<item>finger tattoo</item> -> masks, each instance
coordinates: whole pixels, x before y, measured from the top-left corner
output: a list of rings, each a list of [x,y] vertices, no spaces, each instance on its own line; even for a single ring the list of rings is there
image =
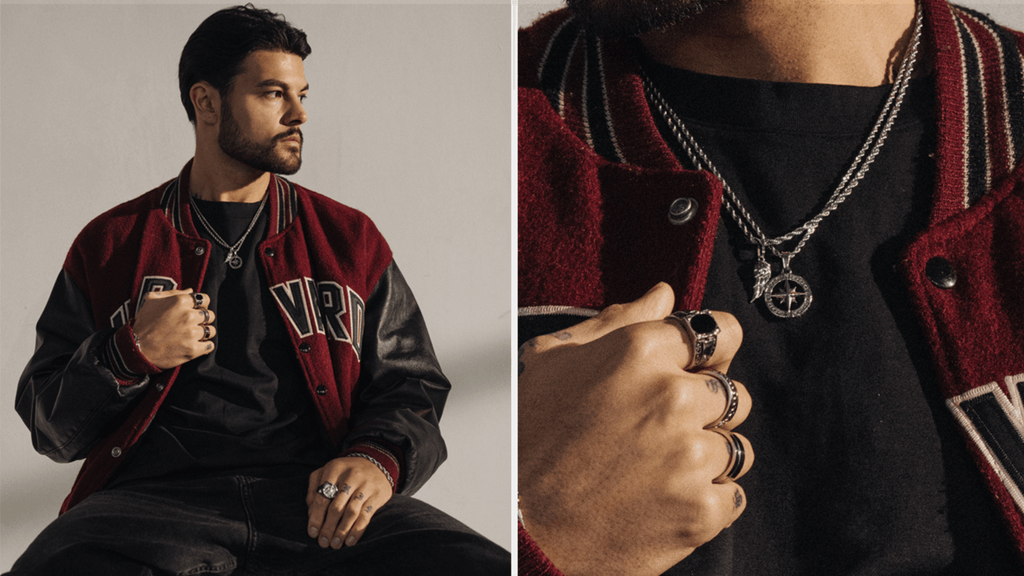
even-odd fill
[[[365,510],[368,513],[372,513],[373,507],[371,506],[367,506]]]
[[[736,489],[734,496],[734,508],[736,509],[740,508],[743,504],[744,499],[742,494],[739,489]]]
[[[209,342],[208,341],[206,348],[207,351],[209,351],[213,349],[213,344]]]
[[[363,493],[359,493],[356,497],[357,500],[360,500],[364,498],[364,494]]]
[[[716,379],[707,379],[706,382],[707,387],[714,393],[716,394],[720,392],[722,388],[721,383]]]
[[[572,334],[567,331],[561,331],[553,334],[554,337],[561,341],[565,341],[572,338]]]
[[[348,484],[343,484],[343,485],[340,489],[340,491],[347,494],[350,492],[351,488]]]

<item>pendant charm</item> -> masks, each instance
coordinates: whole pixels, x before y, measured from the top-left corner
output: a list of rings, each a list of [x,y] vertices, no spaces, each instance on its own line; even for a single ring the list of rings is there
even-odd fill
[[[765,259],[763,247],[758,252],[758,259],[754,269],[754,280],[753,295],[750,301],[752,303],[762,296],[765,290],[771,276],[771,267]]]
[[[229,252],[227,259],[224,261],[233,269],[238,269],[242,267],[243,261],[237,254],[233,252]]]
[[[806,281],[801,277],[791,273],[787,269],[781,274],[771,279],[767,284],[764,295],[764,301],[769,311],[777,317],[786,318],[798,317],[804,314],[812,302],[812,292]]]

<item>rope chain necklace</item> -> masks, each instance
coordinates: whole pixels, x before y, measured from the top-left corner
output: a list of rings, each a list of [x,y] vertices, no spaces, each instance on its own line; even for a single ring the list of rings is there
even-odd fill
[[[739,227],[748,241],[757,247],[752,303],[762,297],[768,310],[777,317],[790,318],[802,316],[810,306],[813,296],[809,285],[804,278],[792,273],[790,266],[792,260],[803,248],[822,222],[844,202],[864,177],[882,148],[899,112],[916,63],[922,29],[922,11],[918,5],[910,50],[901,65],[885,104],[868,137],[836,189],[818,214],[785,234],[771,238],[763,232],[687,129],[679,117],[670,107],[645,73],[641,70],[643,84],[651,105],[656,108],[668,125],[696,169],[709,171],[721,182],[723,189],[723,207]],[[781,261],[781,272],[773,277],[772,267],[766,258],[768,252]],[[799,237],[796,247],[789,251],[782,250],[781,245]]]
[[[247,237],[253,229],[267,201],[269,194],[265,194],[257,210],[248,227],[241,237],[233,246],[228,244],[214,229],[201,212],[193,196],[190,193],[189,200],[193,211],[202,225],[216,242],[228,251],[227,256],[224,262],[229,265],[232,269],[239,269],[243,264],[243,260],[237,253]]]

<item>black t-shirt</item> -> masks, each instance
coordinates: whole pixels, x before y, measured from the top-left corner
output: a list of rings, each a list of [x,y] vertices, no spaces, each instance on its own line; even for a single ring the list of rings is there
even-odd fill
[[[111,486],[137,480],[184,475],[210,475],[243,472],[252,475],[270,476],[300,467],[316,469],[331,458],[282,319],[257,260],[256,246],[265,237],[269,214],[265,207],[239,250],[243,265],[237,270],[226,264],[227,250],[216,242],[194,214],[193,219],[201,236],[212,243],[210,260],[201,291],[210,297],[209,309],[215,313],[214,351],[184,364],[170,392],[146,432],[132,451]],[[195,200],[204,216],[219,235],[232,245],[241,238],[258,210],[259,203],[236,203]]]
[[[750,304],[756,249],[723,211],[702,306],[735,314],[744,329],[744,341],[729,374],[747,386],[755,402],[750,417],[736,430],[751,439],[757,462],[742,480],[749,506],[735,525],[696,552],[668,574],[743,575],[1020,574],[1013,548],[951,417],[940,398],[928,351],[911,312],[902,280],[895,270],[903,246],[925,226],[934,186],[935,113],[933,80],[913,79],[895,126],[869,172],[845,203],[829,216],[791,263],[792,272],[805,278],[814,294],[810,308],[801,318],[777,319],[760,300]],[[817,215],[867,138],[890,89],[763,82],[702,75],[645,61],[644,69],[765,233],[773,238]],[[662,134],[687,166],[689,162],[662,121]],[[781,271],[778,259],[769,258],[775,275]]]

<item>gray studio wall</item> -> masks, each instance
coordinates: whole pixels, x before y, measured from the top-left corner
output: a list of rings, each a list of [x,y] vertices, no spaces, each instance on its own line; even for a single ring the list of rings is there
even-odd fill
[[[423,310],[438,356],[454,387],[441,423],[450,459],[418,495],[507,548],[512,547],[511,338],[512,45],[513,11],[506,2],[436,5],[259,5],[282,13],[307,32],[314,51],[305,63],[310,89],[304,165],[294,181],[366,212],[384,233]],[[28,431],[13,410],[17,379],[34,346],[34,326],[73,238],[92,217],[175,176],[194,151],[193,132],[178,98],[176,63],[186,38],[208,14],[229,4],[147,5],[20,5],[4,2],[0,9],[0,307],[0,449],[0,571],[6,571],[35,535],[54,517],[77,472],[78,464],[59,465],[33,452]]]

